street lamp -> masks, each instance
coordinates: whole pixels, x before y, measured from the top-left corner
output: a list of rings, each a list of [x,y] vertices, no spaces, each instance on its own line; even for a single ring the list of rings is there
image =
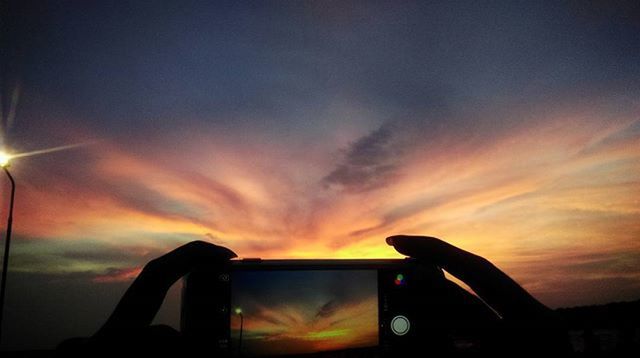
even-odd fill
[[[0,165],[1,167],[5,167],[9,165],[9,163],[12,158],[12,156],[11,155],[4,151],[0,151]]]
[[[6,286],[6,278],[7,274],[10,244],[12,228],[12,223],[15,189],[15,182],[11,174],[8,169],[10,163],[11,155],[3,151],[0,151],[0,165],[10,180],[11,186],[10,204],[8,217],[4,251],[2,273],[0,285],[0,343],[2,339],[2,328],[4,305]]]
[[[235,309],[235,313],[240,316],[240,329],[238,347],[238,355],[240,356],[242,355],[241,348],[242,344],[243,328],[243,324],[244,318],[242,309],[238,307],[238,308]]]
[[[0,166],[4,171],[10,180],[11,186],[10,204],[5,241],[5,246],[3,258],[3,266],[0,287],[0,343],[2,340],[2,332],[3,312],[6,289],[6,279],[8,267],[8,263],[12,226],[12,221],[15,190],[15,182],[11,174],[8,169],[11,160],[19,158],[45,154],[82,147],[96,143],[96,141],[90,141],[92,142],[87,142],[61,146],[20,153],[11,153],[4,150],[0,149]]]

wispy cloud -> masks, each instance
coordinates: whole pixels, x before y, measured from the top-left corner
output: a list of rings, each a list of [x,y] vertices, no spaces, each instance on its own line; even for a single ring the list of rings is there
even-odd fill
[[[96,275],[93,279],[94,282],[99,283],[105,283],[116,282],[129,281],[133,279],[138,276],[142,269],[141,267],[130,267],[128,268],[110,268],[105,272],[101,274]]]
[[[17,262],[25,269],[57,270],[63,266],[81,273],[88,270],[101,280],[130,278],[131,268],[140,267],[146,261],[188,240],[203,239],[229,246],[242,256],[275,257],[394,257],[398,255],[384,244],[384,236],[400,232],[438,236],[492,259],[535,293],[543,294],[550,288],[541,281],[530,280],[530,274],[556,256],[545,256],[546,251],[574,260],[569,254],[586,253],[616,247],[611,259],[638,249],[632,243],[640,232],[638,211],[640,154],[636,117],[621,115],[603,124],[598,117],[605,114],[597,107],[573,113],[560,110],[544,112],[534,120],[484,136],[490,119],[465,141],[449,140],[457,135],[452,129],[443,129],[430,141],[421,140],[416,133],[419,124],[403,126],[382,125],[354,137],[336,159],[334,150],[314,152],[308,157],[282,143],[251,141],[257,148],[231,142],[195,142],[180,149],[182,154],[168,150],[178,144],[146,144],[157,156],[140,155],[108,140],[85,149],[92,154],[78,159],[82,167],[15,168],[29,171],[22,184],[15,222],[28,219],[29,225],[16,225],[16,232],[32,242],[67,242],[68,248],[47,255],[47,265],[27,260],[25,251]],[[592,276],[583,266],[558,266],[552,280],[566,282],[576,270]],[[514,254],[531,249],[538,250],[539,260],[524,266],[514,261]],[[101,243],[93,251],[80,248],[89,240]],[[147,248],[146,252],[130,250],[126,247]],[[250,155],[259,148],[260,161]],[[189,155],[190,161],[179,161],[180,155]]]
[[[376,130],[354,142],[346,149],[341,163],[323,179],[323,183],[328,187],[336,186],[344,191],[358,193],[372,190],[385,186],[396,177],[398,173],[400,149],[398,144],[394,142],[392,125],[383,125]]]

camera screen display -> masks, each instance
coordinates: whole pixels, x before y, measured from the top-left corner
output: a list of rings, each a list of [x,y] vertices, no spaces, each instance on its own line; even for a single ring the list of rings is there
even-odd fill
[[[333,351],[343,351],[361,348],[374,347],[379,344],[378,323],[378,270],[274,270],[272,271],[237,271],[232,274],[231,283],[231,325],[230,336],[231,350],[235,355],[254,356],[283,355]]]

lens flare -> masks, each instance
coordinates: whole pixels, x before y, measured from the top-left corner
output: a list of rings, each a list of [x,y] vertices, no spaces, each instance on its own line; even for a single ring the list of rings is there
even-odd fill
[[[99,141],[92,141],[90,142],[86,142],[74,144],[55,147],[38,150],[28,152],[20,153],[15,154],[10,156],[10,159],[26,157],[38,155],[51,153],[66,150],[82,147],[95,144]]]
[[[6,167],[9,165],[10,161],[13,157],[13,156],[8,153],[4,151],[0,151],[0,167]]]

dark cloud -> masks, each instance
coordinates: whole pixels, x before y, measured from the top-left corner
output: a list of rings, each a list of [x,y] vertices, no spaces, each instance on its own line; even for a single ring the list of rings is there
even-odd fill
[[[369,191],[382,187],[398,174],[397,171],[399,167],[398,158],[400,151],[394,144],[392,127],[384,125],[376,130],[352,143],[346,150],[342,162],[329,174],[322,180],[326,187],[337,187],[346,191],[355,193]]]
[[[99,283],[119,282],[123,281],[127,282],[132,280],[141,272],[141,267],[129,267],[121,268],[111,267],[104,272],[93,277],[92,280]]]
[[[158,217],[178,219],[186,219],[198,223],[206,223],[208,219],[204,213],[204,209],[184,200],[176,200],[170,197],[170,193],[161,192],[151,188],[141,182],[134,182],[130,180],[120,180],[111,178],[109,182],[105,184],[105,195],[110,195],[124,207],[132,209],[140,212]],[[212,186],[211,191],[216,190]]]
[[[340,303],[335,300],[330,300],[330,301],[321,306],[315,316],[315,318],[326,318],[332,316],[340,307]]]
[[[578,276],[592,276],[600,278],[606,276],[615,277],[628,275],[635,276],[640,276],[640,253],[631,251],[624,249],[613,250],[606,252],[578,252],[574,253],[560,252],[551,252],[545,249],[525,249],[521,250],[514,250],[518,257],[523,258],[529,258],[522,261],[521,265],[542,266],[552,261],[554,265],[547,270],[555,270],[563,272],[572,273]]]
[[[143,264],[152,259],[161,256],[171,249],[167,247],[130,247],[116,246],[106,247],[101,247],[88,248],[68,250],[57,255],[62,259],[67,259],[75,261],[83,261],[97,263],[105,263],[110,264],[117,263],[121,263],[132,264],[130,263]]]
[[[118,243],[113,244],[87,239],[80,241],[68,241],[49,238],[25,237],[17,234],[12,249],[12,269],[21,272],[37,272],[82,281],[91,280],[100,276],[116,276],[119,272],[121,276],[126,270],[143,267],[149,261],[165,254],[186,242],[199,239],[199,236],[192,236],[176,237],[176,235],[155,233],[151,236],[154,240],[154,245],[144,245],[137,243],[126,244]]]

